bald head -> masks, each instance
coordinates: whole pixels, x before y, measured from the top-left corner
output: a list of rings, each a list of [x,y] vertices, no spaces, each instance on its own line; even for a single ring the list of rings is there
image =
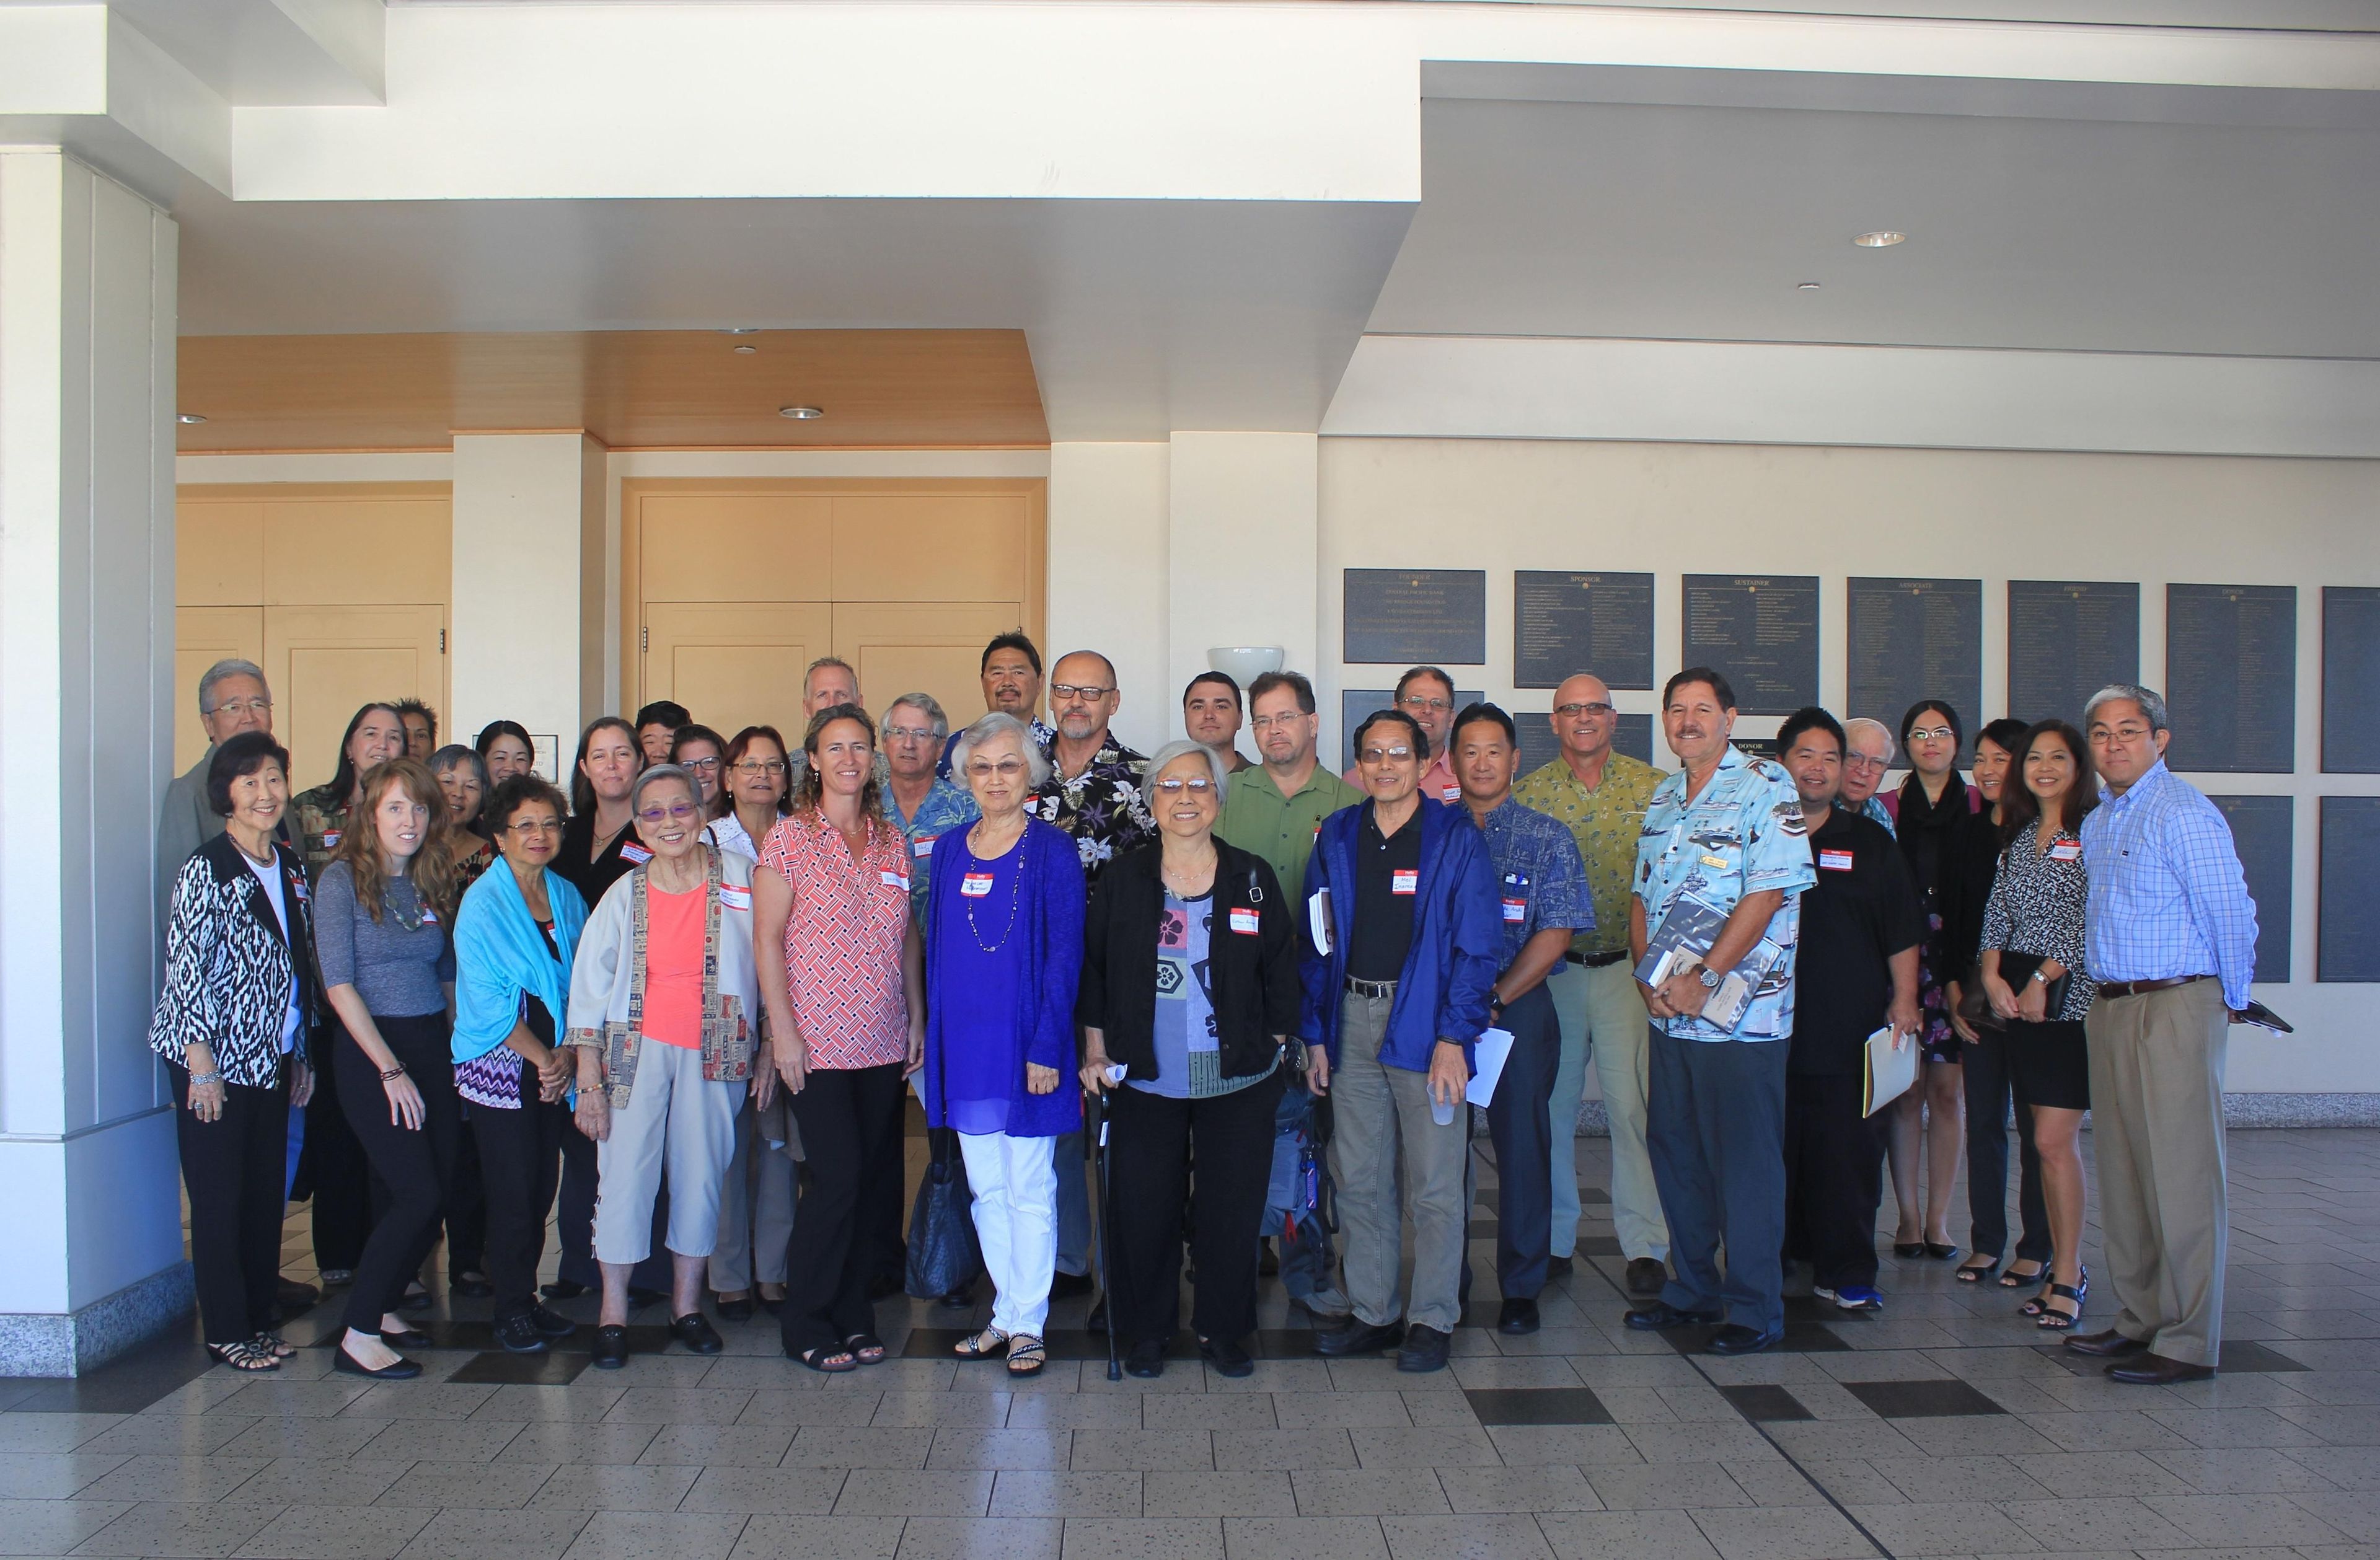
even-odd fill
[[[1575,769],[1598,769],[1608,757],[1617,725],[1609,687],[1597,676],[1583,673],[1567,677],[1556,690],[1550,723],[1565,760]]]
[[[1080,650],[1061,657],[1051,667],[1049,688],[1051,716],[1061,737],[1072,743],[1104,742],[1109,725],[1120,702],[1115,670],[1108,658],[1097,651]]]

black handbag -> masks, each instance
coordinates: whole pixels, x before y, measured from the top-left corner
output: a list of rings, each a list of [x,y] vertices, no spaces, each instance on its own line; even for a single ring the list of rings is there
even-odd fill
[[[1973,1028],[2002,1033],[2008,1024],[1989,1005],[1979,965],[1962,990],[1959,1015]],[[2021,995],[2024,985],[2049,956],[2003,951],[1999,957],[1999,978]],[[2063,1008],[2071,975],[2070,970],[2046,982],[2044,996],[2045,1021],[2054,1020]]]
[[[981,1257],[971,1213],[972,1198],[958,1149],[958,1135],[953,1129],[934,1129],[934,1152],[919,1185],[913,1206],[907,1237],[904,1290],[914,1298],[935,1298],[965,1290],[981,1269]]]

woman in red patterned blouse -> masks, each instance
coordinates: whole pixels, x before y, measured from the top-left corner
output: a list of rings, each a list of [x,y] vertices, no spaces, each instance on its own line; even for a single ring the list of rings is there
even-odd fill
[[[880,1225],[880,1199],[900,1197],[899,1179],[870,1174],[901,1132],[904,1079],[920,1065],[923,1032],[923,951],[911,913],[906,838],[884,815],[875,774],[873,722],[857,704],[838,704],[812,717],[803,747],[808,758],[790,814],[770,830],[755,878],[756,964],[769,1020],[768,1056],[788,1093],[809,1173],[796,1206],[781,1327],[786,1354],[815,1370],[836,1373],[883,1360],[886,1349],[875,1334],[868,1287],[878,1261],[865,1233]]]

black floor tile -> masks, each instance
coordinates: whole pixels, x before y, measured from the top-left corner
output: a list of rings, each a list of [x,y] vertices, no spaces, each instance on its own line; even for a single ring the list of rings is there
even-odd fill
[[[548,1351],[540,1354],[516,1354],[499,1350],[480,1352],[446,1379],[459,1384],[567,1385],[589,1368],[589,1357],[586,1353]]]
[[[2306,1371],[2311,1368],[2265,1344],[2244,1340],[2230,1340],[2221,1344],[2219,1370],[2226,1372],[2261,1373]]]
[[[1489,1426],[1603,1424],[1613,1423],[1611,1415],[1590,1388],[1554,1388],[1530,1389],[1475,1389],[1464,1394],[1481,1424]]]
[[[1815,1416],[1784,1386],[1772,1384],[1721,1385],[1718,1390],[1747,1420],[1765,1422],[1814,1420]]]
[[[1621,1257],[1625,1253],[1617,1237],[1594,1235],[1579,1237],[1575,1249],[1578,1255],[1588,1257]]]
[[[1782,1338],[1769,1351],[1779,1353],[1848,1352],[1852,1346],[1829,1330],[1827,1325],[1815,1322],[1791,1320],[1789,1316]],[[1672,1328],[1663,1335],[1680,1353],[1706,1353],[1709,1338],[1717,1329],[1706,1327]]]
[[[1881,1417],[1891,1419],[1994,1415],[2005,1414],[2006,1410],[1965,1381],[1953,1379],[1912,1381],[1843,1382],[1844,1388]]]
[[[1579,1198],[1582,1204],[1609,1205],[1611,1200],[1608,1189],[1598,1186],[1585,1186],[1580,1188]]]

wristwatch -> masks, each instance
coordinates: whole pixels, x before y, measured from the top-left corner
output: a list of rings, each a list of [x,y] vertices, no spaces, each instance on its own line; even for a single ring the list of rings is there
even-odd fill
[[[1707,990],[1716,990],[1722,978],[1720,974],[1706,966],[1699,966],[1696,970],[1696,979]]]
[[[2041,968],[2036,967],[2031,977],[2032,982],[2045,985],[2048,984],[2048,978]]]

